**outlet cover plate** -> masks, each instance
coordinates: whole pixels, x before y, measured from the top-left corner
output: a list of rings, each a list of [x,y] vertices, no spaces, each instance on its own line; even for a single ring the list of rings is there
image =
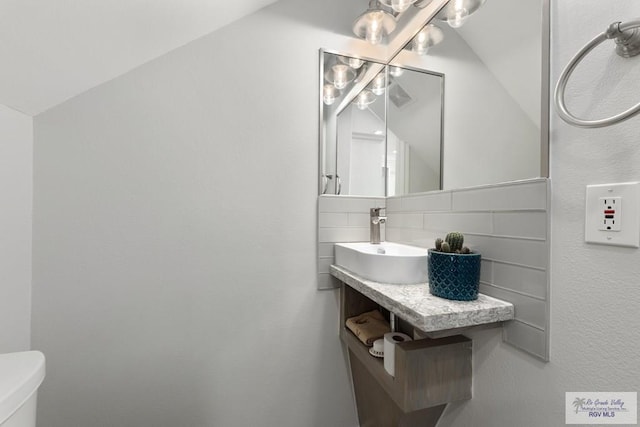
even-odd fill
[[[592,243],[639,248],[640,244],[640,182],[629,182],[624,183],[593,185],[587,185],[586,190],[585,233],[585,242]],[[617,206],[612,207],[615,211],[616,225],[609,230],[602,226],[605,219],[605,209],[610,208],[603,203],[606,199],[611,206],[611,201],[616,200]]]

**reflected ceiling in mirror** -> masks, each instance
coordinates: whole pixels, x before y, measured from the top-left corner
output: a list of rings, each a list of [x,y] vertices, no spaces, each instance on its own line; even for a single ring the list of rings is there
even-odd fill
[[[444,138],[442,172],[442,189],[450,189],[548,176],[548,2],[543,0],[490,0],[473,3],[469,0],[451,0],[430,23],[438,27],[442,34],[440,42],[432,46],[422,55],[417,54],[413,41],[408,42],[403,50],[390,61],[390,65],[427,69],[446,75]],[[468,7],[471,12],[462,24],[449,22],[457,5]]]

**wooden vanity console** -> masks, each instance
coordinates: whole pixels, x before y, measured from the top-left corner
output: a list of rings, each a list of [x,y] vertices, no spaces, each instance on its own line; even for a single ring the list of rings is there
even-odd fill
[[[340,297],[340,338],[347,345],[359,418],[361,427],[422,427],[435,426],[448,403],[472,398],[472,340],[462,335],[453,335],[445,333],[443,338],[424,338],[425,332],[436,333],[436,329],[425,330],[430,324],[447,325],[446,320],[430,318],[431,313],[423,314],[414,310],[408,312],[409,321],[402,316],[406,311],[404,306],[393,299],[393,293],[399,291],[393,288],[385,295],[384,285],[364,280],[339,267],[331,266],[332,274],[342,281]],[[388,374],[384,367],[383,359],[373,357],[366,346],[345,326],[346,319],[376,309],[386,314],[392,313],[396,315],[398,330],[413,337],[414,341],[400,343],[395,346],[395,378]],[[492,310],[493,321],[498,323],[513,318],[513,306],[506,302],[482,299],[482,310]],[[462,326],[469,327],[473,325],[462,324],[468,316],[455,314],[448,330],[457,331]],[[477,311],[478,303],[466,305],[460,303],[461,311],[473,309]],[[428,326],[418,328],[416,324]]]

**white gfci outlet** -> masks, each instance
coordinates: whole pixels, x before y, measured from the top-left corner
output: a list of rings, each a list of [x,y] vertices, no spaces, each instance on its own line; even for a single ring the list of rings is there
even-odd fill
[[[622,219],[622,197],[600,197],[599,201],[601,208],[601,221],[599,229],[603,231],[621,231]]]
[[[586,187],[585,241],[589,243],[595,243],[620,246],[635,247],[640,247],[640,181],[614,184],[590,185]]]

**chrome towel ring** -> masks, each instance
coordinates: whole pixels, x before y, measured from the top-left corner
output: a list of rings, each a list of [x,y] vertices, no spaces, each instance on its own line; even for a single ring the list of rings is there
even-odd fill
[[[615,124],[625,120],[640,112],[640,103],[621,113],[608,118],[595,120],[586,120],[580,119],[574,116],[567,110],[564,99],[566,85],[572,73],[580,61],[592,50],[599,44],[608,39],[614,39],[616,43],[616,53],[620,56],[628,58],[638,55],[640,51],[640,20],[636,20],[624,23],[616,22],[611,24],[606,31],[598,35],[580,50],[571,60],[562,73],[556,86],[554,98],[558,113],[563,120],[570,124],[578,127],[591,128],[603,127]]]

